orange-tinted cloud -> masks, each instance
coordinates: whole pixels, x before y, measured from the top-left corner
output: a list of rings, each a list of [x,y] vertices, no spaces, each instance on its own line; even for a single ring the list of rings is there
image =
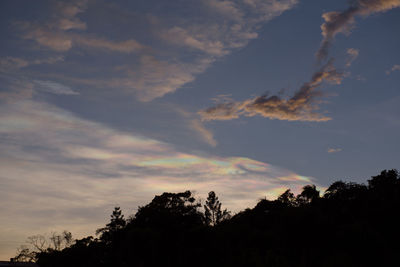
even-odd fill
[[[337,71],[333,65],[333,61],[330,61],[319,71],[314,74],[311,80],[303,85],[291,98],[287,99],[275,95],[271,96],[265,95],[257,97],[240,102],[229,102],[221,103],[213,107],[198,112],[202,119],[207,121],[212,120],[228,120],[235,119],[242,115],[250,117],[258,115],[268,118],[273,119],[293,121],[327,121],[331,118],[317,112],[322,92],[315,90],[325,81],[335,84],[340,84],[344,76],[344,74]]]
[[[393,72],[398,71],[400,71],[400,65],[396,64],[397,65],[393,65],[391,69],[386,71],[386,74],[389,75]]]
[[[359,55],[359,51],[358,49],[350,48],[348,49],[347,50],[348,58],[346,62],[346,67],[350,67],[352,64],[354,60],[356,60]]]
[[[330,153],[337,153],[342,151],[342,148],[328,148],[327,152]]]
[[[23,21],[15,24],[25,33],[21,36],[26,39],[34,41],[41,46],[46,47],[59,52],[64,52],[70,50],[74,45],[117,52],[128,53],[140,51],[147,48],[135,40],[131,39],[124,41],[114,41],[87,35],[82,32],[87,29],[86,23],[80,20],[77,16],[81,13],[85,12],[88,6],[88,0],[75,0],[71,1],[63,1],[55,2],[53,8],[54,14],[47,23],[35,23]]]

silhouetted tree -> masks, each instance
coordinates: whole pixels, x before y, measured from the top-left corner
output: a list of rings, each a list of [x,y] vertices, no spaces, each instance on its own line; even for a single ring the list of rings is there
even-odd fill
[[[328,187],[324,194],[324,198],[328,199],[343,200],[352,200],[358,198],[363,194],[366,192],[367,188],[365,185],[355,183],[339,181],[336,181]]]
[[[294,195],[291,191],[292,190],[288,189],[278,197],[277,201],[281,202],[282,203],[287,206],[295,206],[296,204],[296,199]]]
[[[307,204],[312,202],[319,198],[319,191],[317,190],[315,185],[307,185],[303,187],[303,191],[297,196],[297,202],[300,204]]]
[[[132,223],[136,225],[158,226],[162,227],[175,226],[179,226],[202,225],[202,215],[198,209],[201,205],[199,202],[198,204],[190,191],[186,191],[179,193],[164,193],[160,196],[156,196],[148,205],[139,208]]]
[[[71,233],[67,231],[63,231],[60,235],[54,232],[48,237],[41,235],[36,235],[28,237],[25,245],[20,246],[17,250],[17,255],[13,259],[13,261],[18,262],[36,262],[37,258],[40,253],[45,253],[55,251],[60,251],[72,245],[74,241]]]
[[[106,241],[110,241],[115,234],[117,232],[125,227],[126,223],[120,207],[115,207],[111,215],[111,217],[110,222],[105,226],[107,227],[101,228],[96,230],[96,235],[101,234],[100,239]]]
[[[399,175],[397,170],[393,169],[388,171],[386,170],[382,171],[379,175],[371,177],[373,178],[369,180],[368,181],[368,185],[370,189],[387,189],[392,188],[397,185],[398,185],[399,181]]]
[[[74,241],[74,244],[61,250],[47,249],[41,238],[34,238],[34,243],[42,252],[33,255],[41,267],[118,267],[137,266],[144,267],[161,266],[170,267],[191,266],[195,267],[210,266],[266,266],[285,267],[289,266],[308,267],[316,266],[327,267],[336,266],[347,267],[370,266],[399,266],[398,256],[400,235],[400,215],[400,180],[396,170],[382,172],[372,178],[367,185],[339,181],[331,184],[321,199],[315,185],[306,185],[296,199],[289,189],[275,200],[261,199],[255,207],[239,212],[216,227],[210,228],[209,225],[217,225],[223,213],[220,202],[214,192],[210,192],[204,207],[206,215],[199,211],[200,205],[189,191],[178,193],[167,193],[157,196],[148,204],[139,208],[138,212],[125,224],[119,208],[114,211],[110,222],[101,233],[116,232],[111,238],[94,239],[89,237]],[[52,238],[52,247],[60,248],[58,238]],[[203,218],[208,218],[206,224]]]
[[[213,190],[208,195],[206,202],[204,206],[205,214],[204,212],[206,224],[212,226],[218,225],[222,221],[230,218],[230,212],[226,209],[222,210],[221,207],[221,203]]]

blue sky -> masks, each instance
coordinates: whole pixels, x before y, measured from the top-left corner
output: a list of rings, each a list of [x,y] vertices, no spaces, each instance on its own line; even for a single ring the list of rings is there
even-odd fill
[[[237,211],[252,205],[261,197],[274,198],[288,188],[297,192],[303,185],[313,183],[322,189],[338,179],[362,182],[383,169],[398,168],[400,123],[399,114],[400,48],[400,0],[317,1],[285,0],[226,0],[122,1],[90,0],[54,1],[3,0],[0,4],[0,28],[2,39],[0,46],[0,197],[2,203],[0,225],[0,259],[12,257],[16,247],[30,235],[67,229],[78,237],[90,234],[105,222],[114,205],[120,205],[127,214],[134,213],[137,206],[148,203],[154,195],[167,191],[193,190],[203,199],[208,191],[214,190],[229,209]]]

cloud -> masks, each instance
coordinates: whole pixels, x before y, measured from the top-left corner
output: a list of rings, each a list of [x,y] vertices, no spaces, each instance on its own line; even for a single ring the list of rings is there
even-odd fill
[[[192,137],[193,133],[204,142],[213,147],[217,147],[217,141],[216,141],[212,132],[204,126],[203,122],[199,119],[197,114],[194,114],[183,109],[179,107],[174,106],[173,108],[177,113],[183,117],[185,121],[184,124],[190,131]]]
[[[141,95],[144,87],[146,92],[146,97],[138,97],[144,101],[149,101],[153,99],[175,91],[184,85],[194,80],[196,75],[202,73],[217,59],[232,53],[235,49],[239,49],[245,47],[249,41],[258,37],[257,31],[266,22],[278,16],[295,5],[298,0],[268,1],[233,1],[205,0],[197,2],[207,7],[207,12],[196,11],[196,15],[200,19],[180,19],[180,22],[175,22],[169,27],[163,26],[157,31],[159,38],[173,47],[186,48],[186,50],[179,49],[175,55],[176,57],[173,62],[163,63],[174,68],[178,66],[184,66],[184,70],[179,69],[175,74],[174,83],[166,79],[166,86],[158,86],[157,82],[153,88],[151,83],[141,81],[139,88],[131,87]],[[131,81],[131,85],[139,83],[135,81]],[[190,57],[192,58],[189,62],[185,61]],[[198,10],[203,10],[201,6]],[[186,59],[179,59],[182,57]]]
[[[205,142],[214,147],[217,146],[217,142],[214,137],[213,133],[207,129],[205,127],[201,121],[197,119],[190,120],[189,127],[198,133],[199,135]]]
[[[5,79],[1,79],[2,85],[2,87],[0,93],[0,100],[1,102],[12,103],[23,100],[30,99],[31,99],[34,93],[34,85],[31,83],[25,81],[15,80]]]
[[[11,72],[15,70],[33,65],[48,64],[53,64],[57,62],[64,61],[64,57],[60,56],[56,56],[58,57],[51,57],[42,59],[28,60],[20,58],[12,57],[10,57],[0,58],[0,72]]]
[[[22,37],[25,39],[29,39],[33,40],[40,45],[51,49],[60,52],[67,51],[72,48],[72,40],[69,35],[62,32],[54,32],[39,26],[30,25],[29,23],[20,23],[21,28],[26,32]]]
[[[359,56],[359,51],[358,49],[350,48],[348,50],[347,48],[347,53],[349,57],[348,58],[346,63],[346,67],[350,67],[355,59]]]
[[[53,21],[53,25],[61,30],[70,30],[72,29],[85,30],[87,26],[85,22],[82,22],[79,18],[75,17],[80,13],[84,12],[87,8],[88,0],[74,0],[72,1],[60,1],[56,2],[55,10],[57,14],[53,17],[55,17],[55,24]]]
[[[398,71],[400,71],[400,65],[396,65],[398,64],[394,65],[393,66],[390,70],[388,70],[387,69],[386,74],[389,75],[393,72]]]
[[[150,55],[145,55],[140,57],[140,63],[138,69],[128,69],[126,73],[128,77],[124,78],[115,78],[105,83],[114,88],[123,88],[128,91],[134,91],[140,101],[146,102],[165,95],[165,94],[174,92],[183,85],[195,80],[195,75],[203,72],[209,65],[213,63],[213,60],[208,58],[201,58],[197,61],[190,63],[162,61]]]
[[[263,1],[253,0],[249,1],[207,0],[200,1],[208,8],[208,13],[203,14],[204,23],[184,23],[180,26],[175,26],[160,32],[160,37],[171,44],[177,45],[204,52],[207,56],[221,57],[231,53],[233,49],[237,49],[246,46],[249,41],[258,37],[257,31],[262,24],[272,19],[297,4],[297,0],[269,1]]]
[[[55,94],[62,95],[79,95],[79,93],[73,90],[69,87],[56,82],[50,81],[35,80],[34,82],[36,85],[37,90]]]
[[[293,121],[327,121],[331,118],[317,112],[320,101],[321,92],[315,90],[324,80],[339,85],[346,74],[337,72],[332,63],[332,58],[322,69],[314,74],[312,80],[304,84],[292,98],[285,99],[275,95],[271,96],[265,95],[246,100],[241,102],[227,101],[220,103],[213,107],[198,112],[204,121],[215,120],[229,120],[238,118],[242,115],[250,117],[259,115],[266,118]],[[342,12],[328,12],[321,15],[325,21],[321,26],[322,34],[324,38],[319,49],[316,54],[319,61],[323,60],[327,58],[330,46],[336,35],[340,33],[345,34],[350,34],[357,15],[367,16],[373,13],[386,11],[400,6],[400,0],[355,0],[349,8]],[[352,63],[359,55],[359,50],[351,48],[346,51],[349,56],[346,63],[346,67],[350,67]],[[263,10],[262,5],[269,3],[257,0],[245,0],[244,2],[254,8]],[[283,5],[280,3],[275,5],[278,6]]]
[[[400,6],[400,0],[354,0],[349,8],[341,12],[336,11],[324,13],[322,16],[325,21],[321,26],[323,40],[319,49],[316,55],[319,61],[327,58],[330,47],[336,35],[340,33],[346,34],[350,34],[351,30],[354,26],[355,20],[356,15],[367,16],[374,13],[380,12],[384,12]]]
[[[131,37],[126,40],[117,39],[118,34],[112,39],[101,36],[89,31],[97,29],[86,24],[83,19],[83,14],[91,12],[92,5],[104,5],[103,2],[93,1],[75,0],[52,2],[53,13],[44,21],[24,21],[16,22],[17,28],[22,32],[21,37],[32,41],[37,45],[62,53],[68,52],[77,47],[91,49],[130,54],[137,53],[138,55],[130,57],[128,62],[121,63],[121,59],[116,59],[112,64],[122,63],[118,66],[113,65],[114,75],[109,79],[91,81],[99,86],[121,90],[135,94],[140,101],[150,101],[175,91],[194,80],[217,60],[247,45],[249,41],[258,37],[258,32],[265,23],[297,4],[297,0],[266,1],[254,0],[221,0],[188,1],[184,3],[185,10],[194,16],[180,15],[180,10],[176,10],[168,15],[151,10],[142,23],[143,33]],[[94,66],[88,62],[86,70],[95,68],[99,72],[110,73],[110,64]],[[132,11],[131,18],[143,16]],[[79,73],[80,78],[86,80],[91,78],[81,78],[85,74]],[[99,55],[99,60],[106,58]],[[119,7],[112,11],[118,12]],[[151,47],[143,44],[150,43]]]
[[[15,23],[19,28],[24,31],[23,38],[32,40],[40,45],[59,52],[64,52],[69,50],[75,45],[92,48],[124,53],[133,53],[147,48],[135,40],[131,39],[123,41],[114,41],[87,35],[82,32],[87,29],[87,24],[76,17],[79,13],[85,12],[88,6],[88,0],[75,0],[73,1],[59,1],[54,3],[54,13],[52,19],[47,23],[33,23],[24,21]],[[70,30],[76,30],[81,31],[80,33],[72,31]]]
[[[79,93],[73,90],[68,86],[52,81],[47,81],[39,80],[29,81],[25,79],[21,79],[5,78],[0,76],[0,80],[3,86],[2,91],[0,91],[0,101],[6,103],[13,103],[25,100],[31,100],[36,95],[43,92],[50,93],[58,95],[79,95]]]
[[[237,5],[234,1],[230,1],[224,0],[225,1],[208,0],[204,0],[204,4],[209,7],[211,12],[215,12],[220,15],[222,15],[229,18],[233,20],[242,21],[244,15],[243,11],[240,10]]]
[[[29,62],[26,60],[19,58],[11,57],[7,57],[5,58],[1,58],[0,61],[0,69],[1,71],[5,71],[13,69],[17,69],[25,67],[29,65]]]
[[[345,74],[339,72],[335,69],[331,60],[317,72],[313,75],[311,81],[305,83],[290,99],[285,99],[275,95],[273,96],[264,95],[240,102],[229,102],[221,103],[213,107],[198,112],[204,121],[215,120],[229,120],[238,118],[242,115],[250,117],[258,115],[271,119],[294,121],[315,121],[317,122],[330,120],[330,118],[317,112],[320,101],[319,98],[324,94],[315,90],[325,81],[334,84],[340,84]]]
[[[311,183],[311,179],[272,165],[245,157],[223,157],[207,154],[201,155],[177,150],[174,146],[157,140],[119,131],[102,124],[79,118],[71,113],[46,103],[29,100],[22,100],[0,106],[0,178],[2,185],[0,189],[0,211],[3,216],[0,234],[4,238],[23,242],[26,237],[33,234],[67,229],[73,232],[76,237],[93,234],[93,230],[105,224],[113,205],[121,205],[126,214],[134,213],[136,207],[148,203],[154,195],[167,191],[196,190],[197,194],[203,196],[210,190],[215,190],[228,208],[238,210],[255,204],[258,198],[265,196],[276,197],[276,188],[289,187],[297,191],[306,184]]]
[[[64,52],[70,50],[74,45],[117,52],[126,53],[130,53],[140,51],[147,48],[135,40],[131,39],[124,41],[114,41],[93,37],[87,36],[80,34],[51,30],[39,25],[31,25],[27,23],[20,23],[21,28],[25,31],[23,38],[33,40],[42,46],[46,47],[59,52]]]
[[[337,153],[342,151],[342,149],[340,148],[328,148],[327,152],[330,153]]]
[[[72,39],[74,43],[92,48],[103,49],[112,51],[117,52],[126,53],[130,53],[140,51],[146,49],[146,47],[142,45],[138,42],[137,41],[132,39],[124,41],[118,42],[103,39],[97,38],[91,38],[80,36],[74,36]]]
[[[229,53],[225,48],[223,43],[219,40],[211,40],[204,38],[203,34],[199,34],[199,36],[191,35],[187,30],[180,27],[175,26],[164,33],[162,33],[162,38],[168,42],[172,44],[180,46],[185,46],[194,49],[199,50],[208,54],[218,56],[223,56]]]

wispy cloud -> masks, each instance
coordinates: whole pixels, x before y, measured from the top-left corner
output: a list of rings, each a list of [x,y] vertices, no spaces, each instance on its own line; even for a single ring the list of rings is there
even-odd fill
[[[148,13],[147,24],[143,25],[146,30],[147,36],[136,36],[122,41],[99,36],[91,32],[91,28],[83,20],[84,15],[92,6],[102,3],[81,0],[55,2],[53,6],[54,13],[46,22],[30,21],[21,21],[16,23],[22,34],[23,38],[34,41],[38,45],[62,53],[68,52],[76,47],[80,47],[128,54],[137,53],[137,57],[127,62],[122,63],[123,67],[110,79],[92,81],[100,86],[108,87],[134,93],[140,101],[149,101],[173,92],[196,79],[197,75],[203,72],[218,59],[246,46],[250,40],[257,38],[259,29],[267,22],[294,6],[299,1],[295,0],[267,1],[253,0],[240,1],[236,0],[213,0],[189,1],[185,4],[188,11],[192,11],[195,17],[174,16]],[[106,71],[102,65],[95,65],[99,71]],[[162,50],[158,47],[161,41]],[[152,45],[145,45],[146,41]],[[141,43],[141,39],[147,40]]]
[[[205,127],[204,123],[200,120],[199,116],[195,113],[189,112],[179,107],[173,105],[172,109],[183,118],[183,124],[185,128],[189,130],[190,134],[190,136],[194,136],[201,140],[203,142],[213,147],[217,147],[217,141],[215,140],[213,132]]]
[[[386,74],[389,75],[393,72],[398,71],[400,71],[400,65],[396,65],[398,64],[394,65],[393,66],[390,70],[388,70],[387,69]]]
[[[175,91],[179,88],[195,79],[196,75],[203,72],[214,62],[219,58],[232,53],[235,49],[239,49],[246,46],[249,41],[258,37],[257,32],[262,25],[295,5],[298,0],[268,1],[233,1],[205,0],[195,3],[201,5],[196,13],[200,18],[196,20],[184,19],[180,18],[180,22],[176,21],[169,27],[161,26],[157,32],[160,39],[174,47],[182,48],[186,48],[186,53],[179,49],[179,55],[183,55],[182,59],[176,54],[177,60],[162,63],[169,67],[176,68],[176,66],[184,66],[183,70],[174,71],[173,83],[168,79],[163,78],[165,85],[160,86],[152,81],[143,80],[139,81],[140,86],[132,89],[141,92],[146,91],[146,96],[139,98],[144,101],[148,101],[153,99]],[[130,79],[133,86],[138,84],[137,79]],[[189,62],[183,58],[188,58],[188,54],[191,59]],[[206,7],[206,12],[201,12]]]
[[[325,21],[321,26],[323,40],[319,49],[316,55],[319,60],[322,60],[328,57],[329,49],[336,35],[340,33],[345,34],[350,34],[351,30],[354,26],[356,16],[367,16],[379,12],[384,12],[400,6],[400,0],[357,0],[351,2],[351,6],[345,10],[340,12],[336,11],[324,13],[322,16]]]
[[[133,39],[122,41],[115,41],[84,34],[87,27],[86,23],[80,20],[77,16],[81,13],[85,12],[88,7],[88,0],[75,0],[73,1],[63,1],[55,2],[53,7],[54,13],[47,23],[42,23],[22,21],[16,22],[16,26],[25,33],[21,37],[34,41],[41,46],[43,46],[59,52],[64,52],[69,50],[75,45],[79,46],[125,53],[130,53],[140,51],[147,48],[145,46]]]
[[[126,70],[127,77],[115,78],[104,82],[109,86],[116,88],[122,88],[128,91],[133,91],[137,95],[138,99],[145,102],[153,100],[155,98],[164,96],[165,94],[175,92],[178,88],[187,83],[192,82],[195,78],[196,74],[202,73],[213,61],[212,59],[204,58],[200,58],[199,60],[189,63],[179,62],[181,61],[172,62],[164,60],[159,60],[153,56],[149,55],[145,55],[140,58],[140,63],[138,67]]]
[[[272,119],[295,121],[327,121],[331,118],[317,112],[322,93],[315,90],[321,85],[324,80],[336,84],[340,84],[346,73],[338,73],[332,63],[334,58],[331,58],[326,65],[314,74],[310,82],[305,83],[295,94],[293,97],[286,99],[276,95],[271,96],[265,95],[239,102],[231,101],[226,101],[215,106],[198,112],[202,116],[203,120],[229,120],[238,118],[242,115],[251,117],[257,115]],[[329,49],[336,35],[340,33],[346,34],[350,34],[357,15],[361,15],[366,16],[378,12],[384,12],[400,6],[400,0],[355,0],[349,8],[342,12],[327,12],[322,15],[325,21],[321,26],[323,38],[321,45],[316,55],[319,61],[326,59],[329,53]],[[352,48],[347,50],[348,58],[346,63],[346,67],[350,67],[352,63],[359,55],[359,50]],[[245,0],[246,3],[254,7],[260,8],[261,1],[255,0]],[[390,74],[389,70],[386,74]]]
[[[38,90],[55,94],[64,95],[79,95],[79,93],[73,90],[69,87],[56,82],[50,81],[35,80],[34,82],[36,86],[35,86],[37,89]]]
[[[237,210],[254,204],[257,199],[264,196],[272,197],[276,196],[276,188],[291,187],[296,190],[311,182],[310,178],[304,177],[287,170],[245,157],[220,157],[212,155],[201,155],[180,151],[170,144],[130,133],[124,133],[101,124],[79,118],[66,111],[45,103],[28,100],[22,100],[0,105],[0,178],[2,182],[0,189],[1,212],[3,216],[0,236],[26,236],[33,233],[67,229],[79,235],[90,234],[105,221],[112,206],[118,204],[129,213],[133,212],[132,208],[148,203],[154,195],[165,191],[196,190],[198,194],[205,195],[210,189],[219,192],[227,207]]]
[[[162,40],[170,45],[171,49],[166,57],[161,53],[154,53],[149,50],[156,50],[155,47],[150,48],[131,38],[124,41],[117,41],[98,37],[93,34],[87,34],[88,26],[80,16],[94,3],[84,0],[77,0],[67,2],[61,1],[53,6],[54,13],[46,23],[22,21],[16,23],[23,32],[23,38],[32,40],[41,46],[60,52],[66,52],[77,46],[124,53],[141,52],[139,63],[133,63],[129,69],[126,68],[109,80],[95,81],[98,85],[134,92],[140,101],[149,101],[175,91],[186,84],[195,80],[197,75],[203,72],[217,59],[229,54],[235,49],[241,48],[247,45],[248,41],[257,37],[257,31],[261,25],[294,6],[298,2],[295,0],[271,1],[270,4],[263,1],[228,1],[206,0],[188,4],[196,11],[200,19],[196,20],[189,18],[175,17],[177,18],[155,16],[160,23],[155,26],[151,24],[143,26],[148,28],[150,33],[155,33]],[[21,60],[13,64],[23,67],[26,63]],[[188,48],[183,54],[181,48]]]
[[[340,148],[328,148],[327,152],[330,153],[337,153],[342,151],[342,149]]]
[[[1,92],[0,90],[0,102],[11,103],[18,101],[29,99],[31,99],[35,91],[34,90],[34,86],[32,83],[20,80],[1,79],[2,85],[3,87]]]
[[[85,30],[87,27],[86,23],[80,20],[77,16],[80,13],[84,12],[87,8],[88,0],[73,0],[71,1],[60,1],[56,2],[55,11],[53,25],[61,30],[70,30],[72,29]]]
[[[57,95],[64,95],[68,96],[75,95],[79,95],[79,93],[68,86],[52,81],[47,81],[39,80],[29,81],[25,79],[16,79],[0,77],[0,81],[2,82],[3,86],[2,90],[0,93],[0,103],[3,102],[7,104],[22,101],[28,100],[32,100],[36,96],[42,93],[49,93]]]
[[[266,118],[293,121],[327,121],[331,118],[317,112],[319,102],[319,98],[323,94],[316,90],[324,81],[335,84],[340,84],[344,76],[344,74],[337,71],[333,65],[333,61],[330,61],[317,72],[313,76],[311,80],[303,85],[291,98],[287,99],[275,95],[273,96],[264,95],[240,102],[227,102],[221,103],[215,106],[199,112],[203,120],[228,120],[235,119],[242,115],[250,117],[258,115]]]
[[[358,49],[350,48],[348,49],[347,50],[348,58],[346,63],[346,67],[350,67],[352,64],[354,60],[356,60],[359,55],[359,51]]]
[[[199,135],[205,142],[214,147],[217,145],[217,141],[216,141],[212,132],[205,127],[201,121],[197,119],[194,119],[190,121],[189,126],[192,129],[199,134]]]
[[[25,31],[23,38],[33,40],[40,45],[59,52],[64,52],[70,50],[75,45],[83,47],[113,51],[115,52],[130,53],[140,51],[147,48],[135,40],[131,39],[124,41],[114,41],[101,38],[88,36],[81,34],[65,32],[60,30],[56,31],[52,30],[40,25],[32,25],[29,23],[19,23],[21,29]]]
[[[64,57],[62,56],[55,56],[57,57],[52,57],[40,59],[31,60],[23,59],[24,58],[10,57],[0,58],[0,72],[11,72],[21,68],[27,67],[32,65],[49,64],[53,64],[59,62],[64,61]]]

